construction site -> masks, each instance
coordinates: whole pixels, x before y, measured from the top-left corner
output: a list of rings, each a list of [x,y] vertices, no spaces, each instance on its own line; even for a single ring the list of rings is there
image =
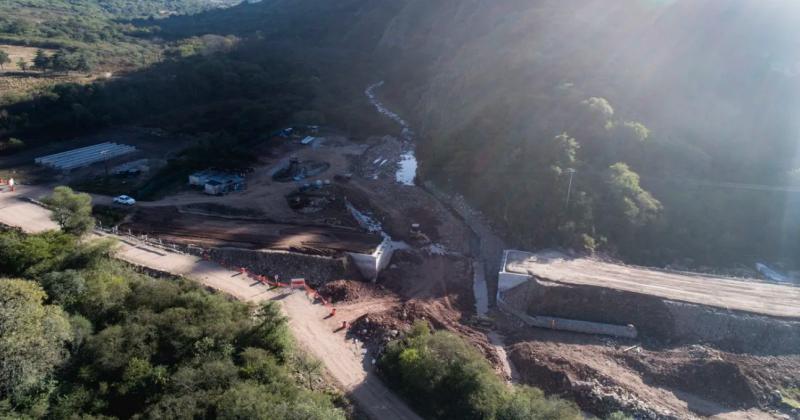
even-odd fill
[[[800,389],[800,288],[748,279],[734,279],[627,266],[595,258],[570,256],[554,251],[533,253],[509,250],[484,219],[457,196],[451,196],[430,185],[416,185],[403,163],[413,158],[409,136],[378,136],[355,141],[331,129],[309,142],[297,134],[253,150],[259,161],[245,174],[227,175],[211,169],[193,173],[182,188],[154,201],[139,201],[129,208],[115,208],[110,195],[92,194],[96,208],[109,207],[122,216],[103,230],[174,250],[184,249],[271,286],[299,279],[334,310],[328,323],[344,322],[341,340],[357,340],[365,347],[364,362],[376,358],[388,341],[398,337],[420,319],[461,336],[477,347],[508,382],[527,384],[576,401],[584,411],[601,417],[620,411],[641,419],[738,418],[784,418],[797,410],[792,404]],[[69,154],[58,154],[43,161],[88,162],[103,172],[105,145]],[[13,224],[3,218],[20,216],[4,209],[0,222]],[[346,354],[322,354],[323,361]]]
[[[787,392],[791,393],[800,378],[800,288],[749,279],[740,279],[628,266],[592,258],[573,257],[554,251],[532,253],[509,250],[503,254],[497,296],[498,307],[508,314],[506,327],[513,336],[510,354],[523,379],[556,393],[568,392],[587,410],[594,412],[612,412],[619,409],[643,418],[684,418],[694,416],[757,418],[753,409],[782,405]]]

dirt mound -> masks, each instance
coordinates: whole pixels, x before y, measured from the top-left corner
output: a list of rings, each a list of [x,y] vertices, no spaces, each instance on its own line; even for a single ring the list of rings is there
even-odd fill
[[[339,280],[327,283],[318,290],[321,295],[333,303],[348,302],[355,302],[367,298],[380,297],[384,296],[388,293],[378,286],[373,284],[350,280]]]
[[[705,346],[696,345],[667,349],[638,347],[632,342],[561,332],[538,330],[521,333],[515,337],[509,353],[524,382],[541,388],[550,393],[564,395],[575,400],[584,410],[603,417],[619,410],[638,418],[692,418],[718,415],[731,416],[739,410],[772,411],[781,408],[775,390],[792,389],[800,382],[800,355],[762,356],[729,353]]]
[[[373,313],[364,315],[358,318],[352,323],[351,332],[356,337],[370,347],[381,347],[391,340],[395,339],[410,329],[414,321],[413,315],[401,308],[394,308],[383,312]]]
[[[678,351],[665,354],[651,354],[647,353],[624,355],[620,358],[631,367],[642,374],[646,382],[662,387],[675,389],[702,397],[729,407],[740,408],[747,408],[758,406],[760,402],[757,392],[750,380],[736,363],[725,360],[709,353],[699,354],[695,357],[683,351]]]
[[[305,215],[312,215],[318,218],[333,218],[344,221],[352,218],[346,206],[346,201],[347,193],[343,188],[336,184],[312,184],[309,186],[302,186],[286,195],[286,201],[288,205],[294,212]],[[358,225],[353,221],[352,225]]]
[[[550,394],[565,396],[573,400],[584,410],[603,417],[621,411],[638,419],[680,419],[672,414],[673,410],[667,407],[654,405],[651,401],[646,401],[636,393],[637,387],[627,383],[629,379],[623,370],[613,369],[614,365],[604,361],[602,355],[587,355],[583,358],[577,357],[569,351],[547,350],[539,346],[525,343],[511,346],[510,357],[520,374],[524,382],[538,387]],[[598,361],[607,366],[601,367],[594,364]]]

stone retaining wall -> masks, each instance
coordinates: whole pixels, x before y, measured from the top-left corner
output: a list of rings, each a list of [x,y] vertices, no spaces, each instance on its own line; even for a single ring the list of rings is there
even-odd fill
[[[259,273],[273,277],[278,275],[281,281],[287,281],[293,278],[304,278],[309,285],[318,286],[333,280],[346,279],[361,279],[361,275],[349,257],[334,258],[279,251],[258,251],[239,249],[222,248],[210,250],[211,259],[217,261],[224,261],[235,266],[242,266]]]

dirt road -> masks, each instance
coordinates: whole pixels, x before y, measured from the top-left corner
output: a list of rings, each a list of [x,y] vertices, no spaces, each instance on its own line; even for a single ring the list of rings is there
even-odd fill
[[[506,270],[513,273],[530,274],[552,281],[569,284],[579,284],[610,288],[637,293],[646,294],[674,300],[779,317],[800,318],[800,288],[760,282],[691,274],[677,273],[609,263],[589,258],[568,258],[556,252],[533,254],[511,250],[507,255]]]
[[[0,198],[0,224],[19,227],[26,233],[37,233],[58,228],[58,227],[49,217],[49,212],[43,208],[28,202],[23,201],[10,197],[12,193],[2,193],[2,198]]]
[[[117,257],[130,263],[188,278],[244,301],[259,302],[270,300],[279,301],[289,320],[293,335],[301,348],[305,349],[322,361],[330,373],[351,396],[356,403],[371,419],[420,419],[417,415],[379,380],[374,372],[370,358],[358,343],[346,341],[344,333],[336,331],[343,320],[339,317],[324,319],[329,313],[324,307],[312,304],[303,293],[276,293],[244,276],[215,264],[187,255],[173,253],[143,245],[126,239],[121,239]],[[48,211],[34,204],[20,200],[23,196],[19,191],[15,193],[5,192],[0,195],[0,222],[33,233],[58,227],[48,219]],[[38,190],[30,190],[26,193],[42,192]]]

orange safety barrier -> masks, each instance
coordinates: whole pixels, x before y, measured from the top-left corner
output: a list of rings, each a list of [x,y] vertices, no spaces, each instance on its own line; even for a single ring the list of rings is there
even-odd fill
[[[208,252],[203,252],[200,257],[204,260],[214,262],[225,268],[237,271],[241,274],[253,279],[264,285],[271,287],[298,289],[303,289],[309,298],[313,298],[314,304],[318,299],[322,305],[331,309],[330,316],[335,316],[337,310],[332,303],[327,300],[315,290],[306,284],[305,279],[291,279],[289,284],[277,281],[278,277],[276,275],[276,281],[272,281],[268,276],[263,275],[259,275],[249,271],[247,267],[234,267],[225,260],[214,261]]]

